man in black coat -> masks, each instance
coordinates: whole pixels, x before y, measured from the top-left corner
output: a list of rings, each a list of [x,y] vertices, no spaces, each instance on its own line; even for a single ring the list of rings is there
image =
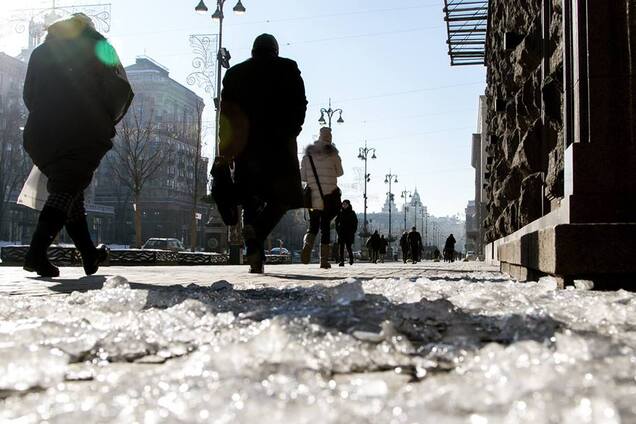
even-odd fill
[[[387,253],[388,244],[388,240],[383,236],[385,235],[381,235],[379,245],[378,258],[381,263],[384,263],[384,260]]]
[[[420,234],[416,229],[416,227],[412,227],[411,231],[408,235],[408,240],[411,251],[411,257],[413,265],[420,260],[420,256],[422,247],[422,238]]]
[[[30,58],[25,81],[23,97],[29,113],[23,136],[25,149],[35,164],[48,179],[48,199],[40,214],[25,261],[24,269],[46,277],[57,277],[60,271],[49,262],[46,255],[47,249],[64,226],[81,254],[85,271],[89,275],[96,272],[100,263],[107,259],[106,247],[96,249],[91,238],[85,215],[83,191],[90,185],[93,175],[105,153],[111,148],[117,122],[123,117],[132,100],[133,94],[115,51],[102,35],[96,31],[92,22],[86,15],[77,14],[68,19],[51,25],[44,43],[35,49]]]
[[[449,262],[454,262],[455,256],[455,247],[456,241],[452,233],[446,240],[444,248],[444,252],[445,260],[446,262],[446,258]]]
[[[408,239],[408,232],[405,231],[402,235],[399,242],[402,251],[403,261],[406,265],[410,252],[410,247]]]
[[[370,261],[373,263],[377,263],[379,254],[380,244],[380,236],[377,229],[368,240],[366,245],[369,251],[370,257]]]
[[[340,260],[339,266],[344,266],[344,252],[345,246],[348,253],[350,265],[353,265],[354,261],[352,247],[357,229],[358,223],[357,215],[353,210],[349,200],[343,200],[341,209],[336,217],[335,224],[336,230],[338,237]]]
[[[304,83],[296,63],[292,60],[279,57],[278,43],[274,37],[266,33],[256,38],[252,51],[252,58],[229,69],[224,77],[221,103],[220,154],[235,163],[235,179],[238,189],[238,199],[244,210],[244,233],[246,256],[251,272],[262,273],[264,258],[264,240],[288,210],[303,207],[303,201],[296,140],[304,123],[307,101],[305,95]]]

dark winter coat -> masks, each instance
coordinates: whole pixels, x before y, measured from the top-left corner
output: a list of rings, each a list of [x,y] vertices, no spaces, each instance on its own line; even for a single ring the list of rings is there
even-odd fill
[[[301,130],[305,117],[307,103],[303,81],[296,62],[275,56],[264,56],[249,59],[229,69],[224,77],[221,105],[220,154],[235,160],[235,178],[241,201],[253,197],[290,209],[303,207],[303,200],[296,139]]]
[[[404,233],[401,237],[399,243],[400,243],[400,247],[404,250],[409,248],[409,238],[408,233]]]
[[[388,245],[388,240],[385,238],[380,237],[379,248],[379,252],[382,254],[386,254]]]
[[[444,250],[451,251],[451,252],[454,251],[455,246],[456,242],[455,237],[454,239],[453,235],[450,235],[446,240]]]
[[[421,247],[422,243],[422,238],[419,232],[415,231],[411,231],[408,235],[408,241],[411,248],[417,247]]]
[[[49,179],[49,192],[75,192],[83,190],[90,184],[93,174],[105,153],[112,148],[116,119],[109,110],[111,93],[106,83],[121,66],[114,51],[101,34],[88,27],[79,27],[73,20],[65,20],[51,26],[45,42],[34,50],[29,61],[23,93],[24,101],[30,113],[24,131],[24,148],[38,167]],[[132,99],[132,92],[127,82],[122,80],[127,87],[126,110]]]
[[[379,234],[375,233],[368,239],[367,244],[366,243],[367,248],[377,251],[380,249],[380,242],[381,240]]]
[[[349,208],[345,209],[341,209],[337,216],[335,221],[336,231],[338,235],[340,242],[350,244],[354,242],[355,235],[357,230],[358,222],[357,215],[350,206]]]

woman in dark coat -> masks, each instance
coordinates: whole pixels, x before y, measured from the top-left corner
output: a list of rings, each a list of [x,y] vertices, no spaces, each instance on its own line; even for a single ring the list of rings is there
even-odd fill
[[[83,192],[90,185],[93,175],[105,153],[111,149],[116,123],[122,118],[131,102],[133,94],[114,50],[101,34],[96,31],[90,18],[82,14],[76,14],[69,19],[50,25],[45,42],[34,50],[29,61],[23,95],[29,114],[24,133],[24,147],[34,163],[48,179],[48,200],[42,209],[23,268],[45,277],[57,277],[60,271],[47,260],[46,250],[64,226],[81,254],[85,271],[89,275],[96,272],[100,263],[107,259],[107,249],[103,246],[98,249],[93,244],[85,217]]]
[[[354,255],[353,257],[352,247],[357,229],[358,223],[357,215],[352,208],[349,200],[344,200],[342,203],[342,207],[337,216],[335,221],[336,231],[338,235],[338,239],[340,256],[340,261],[339,266],[344,266],[344,252],[345,246],[348,253],[350,265],[353,265],[354,261]]]

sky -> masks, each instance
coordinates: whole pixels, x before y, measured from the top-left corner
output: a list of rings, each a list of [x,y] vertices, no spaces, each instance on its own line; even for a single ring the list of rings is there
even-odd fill
[[[356,157],[365,141],[376,150],[377,159],[368,162],[371,181],[368,186],[369,212],[378,211],[386,200],[388,185],[384,183],[386,173],[397,174],[398,183],[391,186],[397,203],[401,204],[400,191],[417,189],[430,214],[438,216],[462,215],[468,201],[474,198],[474,170],[470,167],[471,136],[477,129],[478,98],[485,88],[485,68],[481,66],[449,67],[442,0],[404,0],[396,3],[377,0],[242,0],[248,12],[240,16],[231,13],[235,0],[226,0],[223,43],[232,55],[231,63],[236,64],[249,57],[253,39],[261,33],[271,33],[278,39],[282,56],[294,59],[301,69],[309,102],[306,121],[298,141],[300,150],[318,136],[320,108],[326,108],[331,97],[333,108],[343,108],[344,124],[333,124],[334,142],[341,152],[345,174],[340,180],[344,198],[351,198],[355,211],[363,212],[363,162]],[[193,53],[188,41],[190,34],[218,34],[218,23],[210,18],[216,2],[206,0],[210,13],[201,16],[193,10],[199,0],[110,0],[111,10],[111,29],[105,35],[111,40],[125,65],[133,64],[138,55],[149,56],[169,69],[171,77],[185,85],[187,76],[192,72]],[[16,32],[13,9],[50,8],[53,0],[0,0],[0,50],[16,55],[26,43],[26,36]],[[57,6],[96,4],[100,0],[57,0]],[[212,99],[200,87],[190,87],[212,105]],[[207,118],[212,126],[214,108],[208,105]],[[208,157],[214,142],[209,139],[207,143]]]

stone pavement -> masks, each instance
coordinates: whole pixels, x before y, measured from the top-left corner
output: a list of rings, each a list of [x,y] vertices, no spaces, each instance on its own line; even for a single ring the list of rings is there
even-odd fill
[[[160,286],[196,284],[200,286],[209,286],[218,281],[226,281],[237,287],[247,287],[251,288],[266,287],[310,286],[318,284],[328,284],[352,277],[363,280],[378,278],[410,278],[426,277],[432,279],[449,279],[453,280],[466,279],[474,281],[488,279],[492,282],[492,275],[480,277],[479,272],[497,272],[499,268],[476,262],[457,262],[452,264],[426,261],[415,265],[390,262],[379,264],[358,263],[343,268],[335,266],[330,270],[320,270],[318,264],[302,265],[271,265],[266,267],[266,273],[258,277],[247,273],[247,266],[171,266],[103,267],[96,276],[85,277],[80,267],[62,267],[60,278],[50,279],[42,279],[17,267],[0,267],[0,294],[36,296],[68,294],[74,291],[83,291],[100,288],[108,277],[118,275],[125,277],[131,284]]]

